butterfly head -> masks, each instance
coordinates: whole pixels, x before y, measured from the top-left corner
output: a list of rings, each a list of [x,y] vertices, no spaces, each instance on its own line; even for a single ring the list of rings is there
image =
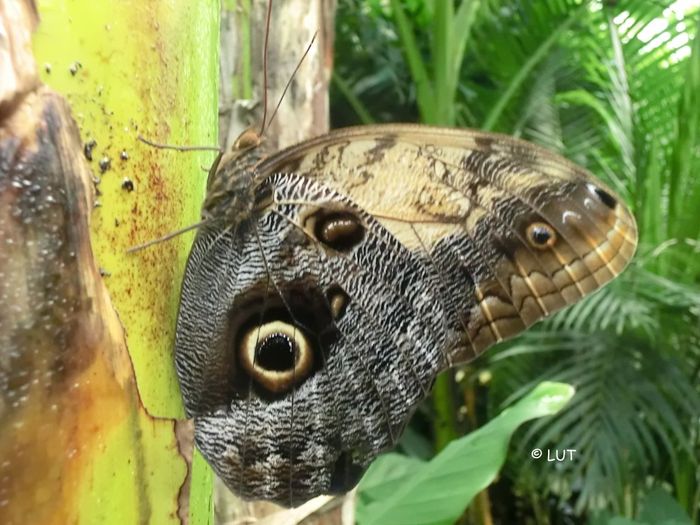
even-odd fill
[[[245,220],[258,207],[255,188],[254,173],[254,166],[262,158],[264,139],[254,129],[250,128],[240,134],[229,150],[222,154],[210,172],[207,187],[207,194],[204,202],[202,215],[204,219],[213,221],[222,220],[228,224],[236,224]]]
[[[231,149],[233,153],[240,152],[244,152],[257,147],[262,143],[263,139],[256,130],[252,128],[248,128],[240,134],[234,143]]]

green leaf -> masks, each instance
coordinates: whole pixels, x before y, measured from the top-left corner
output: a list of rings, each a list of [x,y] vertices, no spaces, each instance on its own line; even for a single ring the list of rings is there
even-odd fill
[[[606,525],[644,525],[632,520],[627,518],[621,517],[614,517],[607,522],[606,521]]]
[[[649,493],[645,500],[639,517],[641,521],[651,524],[668,525],[692,525],[692,521],[685,513],[676,500],[671,497],[668,493],[660,488],[656,488]]]
[[[398,32],[402,42],[404,53],[412,74],[416,87],[418,93],[417,98],[423,119],[427,122],[432,122],[435,116],[435,105],[434,90],[425,67],[424,62],[414,35],[413,27],[402,6],[398,0],[392,0],[391,5]]]
[[[389,453],[382,456],[372,464],[363,478],[360,491],[358,496],[365,505],[375,501],[381,501],[391,496],[407,479],[416,474],[428,463],[416,458],[396,453]]]
[[[367,125],[374,124],[375,122],[373,118],[364,105],[353,91],[346,81],[335,71],[332,75],[332,81],[345,98],[361,120],[362,124]]]
[[[362,525],[382,524],[421,525],[451,523],[458,518],[474,496],[493,481],[505,459],[510,437],[518,426],[531,419],[553,414],[562,408],[574,394],[574,388],[566,384],[545,382],[539,385],[519,402],[508,408],[481,429],[451,443],[429,462],[421,462],[413,458],[403,458],[394,454],[385,456],[376,461],[360,485],[357,513],[357,522]],[[382,474],[386,475],[384,482],[379,479]]]
[[[644,525],[636,521],[627,518],[623,518],[619,516],[615,516],[615,517],[606,522],[606,525]]]
[[[491,109],[484,122],[482,128],[485,130],[490,130],[494,128],[506,106],[532,72],[537,64],[541,62],[552,47],[556,44],[563,33],[578,19],[580,15],[578,9],[570,14],[568,18],[560,24],[526,61],[513,77],[507,86],[503,91],[501,96]]]
[[[611,516],[605,512],[592,517],[589,525],[692,525],[692,521],[685,513],[677,501],[672,498],[667,492],[662,489],[657,487],[652,490],[646,497],[642,506],[642,510],[636,520],[620,516]]]

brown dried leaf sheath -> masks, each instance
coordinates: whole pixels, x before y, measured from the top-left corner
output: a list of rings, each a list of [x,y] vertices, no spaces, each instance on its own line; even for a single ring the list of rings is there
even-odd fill
[[[109,300],[90,247],[88,220],[94,202],[90,173],[84,161],[78,129],[64,100],[39,84],[30,47],[31,32],[37,20],[33,3],[4,1],[0,3],[0,33],[8,37],[0,40],[0,429],[0,523],[73,523],[83,519],[96,477],[95,460],[105,453],[105,442],[127,422],[136,430],[147,417],[139,400],[121,326]],[[146,477],[128,454],[123,460],[136,480]],[[141,506],[136,512],[148,520],[148,506]],[[136,432],[132,446],[137,449],[141,434]]]

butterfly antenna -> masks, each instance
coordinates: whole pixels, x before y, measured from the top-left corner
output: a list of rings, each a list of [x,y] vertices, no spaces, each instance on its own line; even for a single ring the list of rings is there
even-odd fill
[[[263,117],[259,135],[262,136],[266,128],[267,104],[268,67],[268,47],[270,28],[272,7],[273,1],[269,0],[266,18],[266,24],[264,45],[263,52]]]
[[[211,146],[183,146],[173,145],[158,143],[151,141],[139,134],[136,138],[140,141],[150,146],[160,149],[166,149],[179,151],[183,152],[190,151],[214,151],[221,152],[221,149],[219,147]]]
[[[285,95],[287,92],[294,78],[301,66],[311,49],[316,39],[318,32],[315,32],[304,53],[301,58],[298,62],[284,89],[280,98],[273,112],[267,125],[263,128],[261,132],[261,136],[264,134],[272,123],[280,107]]]
[[[190,225],[186,227],[167,234],[163,236],[138,245],[132,247],[127,250],[127,253],[134,253],[140,251],[149,247],[169,240],[175,237],[205,225],[208,221],[206,219],[197,223]]]

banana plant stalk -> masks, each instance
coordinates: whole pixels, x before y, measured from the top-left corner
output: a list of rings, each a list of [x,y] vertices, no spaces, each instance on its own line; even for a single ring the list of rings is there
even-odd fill
[[[0,269],[0,353],[0,420],[0,522],[5,523],[209,523],[211,518],[211,474],[201,458],[192,455],[191,432],[185,422],[171,353],[180,282],[191,233],[135,254],[127,254],[127,248],[196,222],[212,153],[181,153],[154,148],[137,141],[138,134],[161,143],[215,145],[217,136],[218,38],[218,1],[66,1],[50,0],[30,1],[0,0],[0,34],[9,35],[10,47],[0,46]],[[30,37],[34,26],[33,56]]]

